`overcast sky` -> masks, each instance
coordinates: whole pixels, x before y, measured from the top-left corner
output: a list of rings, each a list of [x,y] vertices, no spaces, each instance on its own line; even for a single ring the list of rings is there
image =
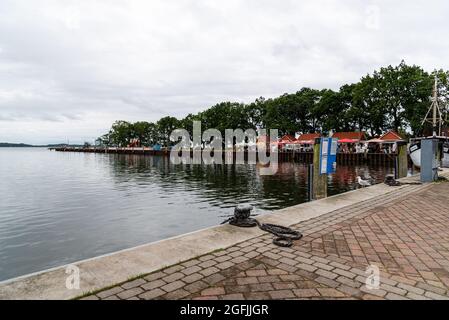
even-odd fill
[[[449,69],[449,2],[442,0],[411,1],[299,0],[144,0],[140,1],[124,0],[0,0],[0,142],[50,143],[91,141],[107,130],[115,119],[155,121],[166,115],[180,117],[203,110],[220,101],[249,102],[260,96],[273,97],[286,92],[294,92],[303,86],[338,89],[343,84],[357,81],[362,76],[384,65],[397,64],[403,59],[410,64],[418,64],[430,71],[436,68]]]

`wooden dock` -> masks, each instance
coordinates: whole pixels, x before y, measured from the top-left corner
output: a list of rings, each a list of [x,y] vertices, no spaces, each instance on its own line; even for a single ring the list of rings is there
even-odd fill
[[[141,155],[156,156],[170,156],[170,150],[155,150],[148,148],[103,148],[95,147],[85,148],[63,147],[59,147],[57,148],[50,148],[50,150],[54,150],[60,152],[75,152],[92,153],[115,154]],[[394,165],[397,154],[373,153],[339,153],[337,156],[337,164],[365,164],[388,165]],[[282,152],[278,152],[278,158],[280,162],[288,162],[311,163],[313,162],[313,152],[280,151]],[[248,152],[244,152],[243,156],[246,161],[248,158]],[[234,160],[240,152],[233,152]],[[191,156],[193,155],[193,151],[191,151]]]

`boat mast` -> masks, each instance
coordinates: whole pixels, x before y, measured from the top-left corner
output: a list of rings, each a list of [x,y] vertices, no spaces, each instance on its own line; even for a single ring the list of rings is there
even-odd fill
[[[436,75],[435,76],[435,81],[433,91],[432,99],[432,103],[422,123],[423,125],[425,121],[432,123],[433,133],[433,137],[437,136],[437,129],[438,131],[438,136],[441,135],[441,125],[443,121],[440,108],[438,102],[438,79]],[[432,109],[432,117],[430,120],[428,117],[429,114]]]

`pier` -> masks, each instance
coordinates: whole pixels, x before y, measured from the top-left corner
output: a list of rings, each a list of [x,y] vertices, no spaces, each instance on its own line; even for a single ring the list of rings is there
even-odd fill
[[[79,298],[91,300],[104,299],[318,299],[326,298],[345,299],[449,299],[449,243],[447,239],[449,224],[449,182],[416,184],[420,177],[414,176],[399,180],[406,183],[398,187],[391,187],[381,184],[302,204],[257,217],[261,222],[281,224],[298,230],[305,235],[290,248],[277,247],[272,242],[272,236],[256,228],[240,228],[229,225],[223,225],[72,264],[80,269],[80,289],[67,290],[65,286],[67,276],[65,266],[0,283],[0,299],[66,299]],[[379,269],[379,286],[373,289],[366,286],[367,272],[373,265]],[[449,176],[449,172],[446,168],[439,176]]]
[[[155,156],[170,156],[170,150],[155,150],[148,148],[105,148],[95,147],[87,148],[65,147],[59,147],[49,149],[60,152],[74,152],[89,153],[112,154],[142,155]],[[397,154],[393,153],[392,154],[380,153],[337,153],[337,164],[363,164],[394,165]],[[281,151],[277,153],[279,161],[306,163],[313,163],[313,152]],[[234,160],[239,152],[233,152]],[[247,152],[244,152],[244,159],[247,159]]]

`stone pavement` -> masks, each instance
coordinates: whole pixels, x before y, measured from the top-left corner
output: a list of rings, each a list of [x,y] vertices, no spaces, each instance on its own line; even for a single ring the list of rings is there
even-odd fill
[[[272,244],[273,235],[267,234],[219,251],[207,254],[98,292],[82,299],[264,299],[449,299],[449,183],[443,182],[429,185],[410,185],[398,188],[393,192],[305,221],[293,227],[303,232],[304,237],[289,248],[281,248]],[[367,268],[372,264],[380,269],[380,286],[375,289],[366,288]]]

